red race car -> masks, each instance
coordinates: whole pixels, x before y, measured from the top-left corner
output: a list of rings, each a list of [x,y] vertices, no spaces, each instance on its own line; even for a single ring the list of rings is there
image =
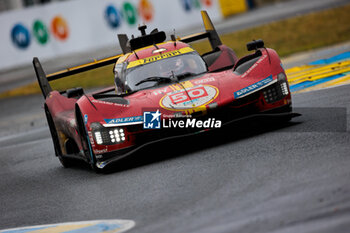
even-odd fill
[[[251,54],[238,59],[233,50],[223,45],[207,13],[203,11],[202,15],[205,31],[182,38],[176,38],[173,34],[170,41],[166,41],[165,33],[156,29],[147,35],[145,26],[140,26],[141,36],[130,39],[124,34],[118,35],[123,54],[75,67],[49,75],[44,72],[37,57],[32,60],[39,84],[45,99],[44,107],[56,154],[64,167],[70,166],[73,159],[79,158],[88,162],[95,171],[100,171],[110,164],[132,153],[143,146],[166,139],[186,136],[221,127],[231,122],[254,116],[276,116],[288,120],[298,114],[292,113],[291,96],[286,75],[277,54],[273,49],[265,48],[262,40],[253,41],[247,44],[248,51],[256,51]],[[82,88],[75,88],[60,92],[51,89],[50,81],[114,63],[115,86],[86,95]],[[213,51],[200,55],[187,43],[207,38],[210,43]]]

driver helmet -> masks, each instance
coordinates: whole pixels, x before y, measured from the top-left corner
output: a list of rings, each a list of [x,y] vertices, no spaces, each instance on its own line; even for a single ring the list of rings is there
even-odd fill
[[[174,71],[177,72],[178,72],[184,69],[185,66],[183,60],[180,58],[178,58],[175,63],[175,67]]]

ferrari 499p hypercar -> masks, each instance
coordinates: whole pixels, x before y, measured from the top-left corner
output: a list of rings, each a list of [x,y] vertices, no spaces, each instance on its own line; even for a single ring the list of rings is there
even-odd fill
[[[82,159],[89,163],[94,170],[100,171],[110,164],[132,153],[143,146],[167,139],[186,136],[222,127],[231,122],[253,116],[281,117],[287,120],[296,115],[291,108],[291,96],[286,75],[278,55],[273,49],[265,48],[262,40],[252,41],[247,44],[247,49],[254,52],[239,59],[233,50],[222,43],[207,13],[202,10],[202,15],[205,31],[181,38],[172,35],[170,40],[166,42],[166,34],[156,29],[147,34],[145,25],[139,27],[141,36],[130,39],[124,34],[117,35],[123,53],[112,57],[46,75],[37,57],[33,59],[33,64],[39,84],[45,99],[44,107],[56,154],[64,167],[70,166],[72,159]],[[51,89],[50,81],[98,68],[114,63],[114,86],[87,95],[83,89],[78,87],[59,92]],[[187,43],[201,39],[208,39],[212,48],[210,52],[201,55]]]

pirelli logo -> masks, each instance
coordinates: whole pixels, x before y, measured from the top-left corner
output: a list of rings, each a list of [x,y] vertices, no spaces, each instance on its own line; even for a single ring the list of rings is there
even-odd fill
[[[193,49],[189,47],[184,47],[186,48],[181,48],[181,49],[168,52],[145,58],[130,62],[127,67],[128,68],[132,68],[141,65],[154,62],[171,57],[175,57],[176,56],[194,51]]]

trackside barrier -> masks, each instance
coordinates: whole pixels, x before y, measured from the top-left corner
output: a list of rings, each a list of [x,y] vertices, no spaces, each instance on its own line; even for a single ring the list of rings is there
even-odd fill
[[[247,11],[248,9],[248,4],[246,0],[219,0],[221,11],[223,16],[226,17],[239,13],[242,13]]]
[[[115,52],[119,52],[117,34],[126,34],[130,36],[138,34],[137,25],[147,24],[149,30],[156,28],[168,32],[187,30],[201,25],[201,10],[206,10],[214,22],[223,19],[218,0],[178,0],[174,1],[156,0],[76,0],[72,1],[60,1],[28,8],[4,12],[0,13],[0,49],[1,53],[0,60],[0,71],[20,66],[30,65],[32,58],[36,56],[42,61],[53,60],[59,57],[68,57],[74,54],[84,53],[105,48],[115,48]],[[111,52],[107,56],[115,53]]]

